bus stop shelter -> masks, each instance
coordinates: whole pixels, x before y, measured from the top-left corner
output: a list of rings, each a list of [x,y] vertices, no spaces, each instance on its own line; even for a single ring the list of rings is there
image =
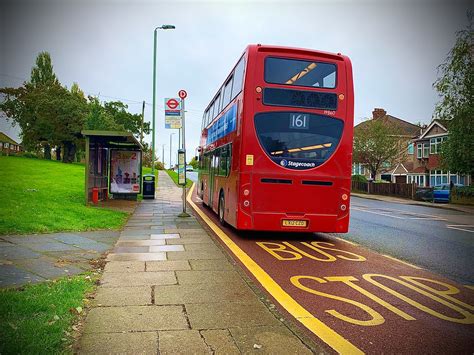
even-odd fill
[[[114,199],[129,199],[136,200],[138,195],[141,191],[142,165],[141,160],[142,146],[131,132],[115,131],[107,131],[85,130],[81,132],[85,139],[85,200],[86,204],[93,202],[104,201],[112,197]]]

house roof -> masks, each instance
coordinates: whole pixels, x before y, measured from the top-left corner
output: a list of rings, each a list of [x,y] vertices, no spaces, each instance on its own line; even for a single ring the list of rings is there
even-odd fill
[[[435,125],[437,125],[441,128],[447,133],[448,131],[447,127],[448,121],[443,120],[443,121],[436,119],[434,119],[427,128],[423,130],[423,133],[416,139],[423,139],[430,131]]]
[[[19,143],[15,141],[4,133],[2,132],[0,132],[0,142],[4,142],[16,145],[19,145]]]
[[[414,137],[419,135],[421,127],[391,115],[385,114],[384,116],[377,118],[370,119],[362,122],[355,126],[354,128],[362,128],[368,124],[373,120],[377,120],[393,125],[397,126],[400,130],[400,135],[405,136]]]

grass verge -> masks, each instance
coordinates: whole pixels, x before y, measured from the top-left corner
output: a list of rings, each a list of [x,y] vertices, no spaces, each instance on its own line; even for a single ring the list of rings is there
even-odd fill
[[[119,229],[126,221],[127,213],[84,205],[84,166],[80,164],[65,164],[61,162],[10,156],[0,156],[0,215],[0,234],[12,234],[43,233],[59,231],[80,231],[98,229]]]
[[[178,173],[172,170],[166,170],[166,171],[173,181],[178,187],[182,187],[182,185],[179,185],[178,182]],[[192,186],[192,182],[190,179],[186,179],[186,187],[188,188]]]
[[[71,346],[74,340],[74,332],[73,323],[83,311],[86,295],[95,289],[95,283],[98,276],[90,273],[77,276],[64,278],[49,282],[25,286],[19,289],[0,289],[0,354],[46,354],[72,352]]]

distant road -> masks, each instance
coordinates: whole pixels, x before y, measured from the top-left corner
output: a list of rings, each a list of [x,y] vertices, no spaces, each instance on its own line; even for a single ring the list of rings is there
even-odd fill
[[[198,172],[186,172],[186,177],[194,182],[197,182],[198,178]]]

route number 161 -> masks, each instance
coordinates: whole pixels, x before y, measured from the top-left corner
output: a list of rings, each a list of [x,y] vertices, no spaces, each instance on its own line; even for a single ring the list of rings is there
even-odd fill
[[[309,118],[307,114],[291,114],[290,117],[290,129],[308,129],[309,127]]]

